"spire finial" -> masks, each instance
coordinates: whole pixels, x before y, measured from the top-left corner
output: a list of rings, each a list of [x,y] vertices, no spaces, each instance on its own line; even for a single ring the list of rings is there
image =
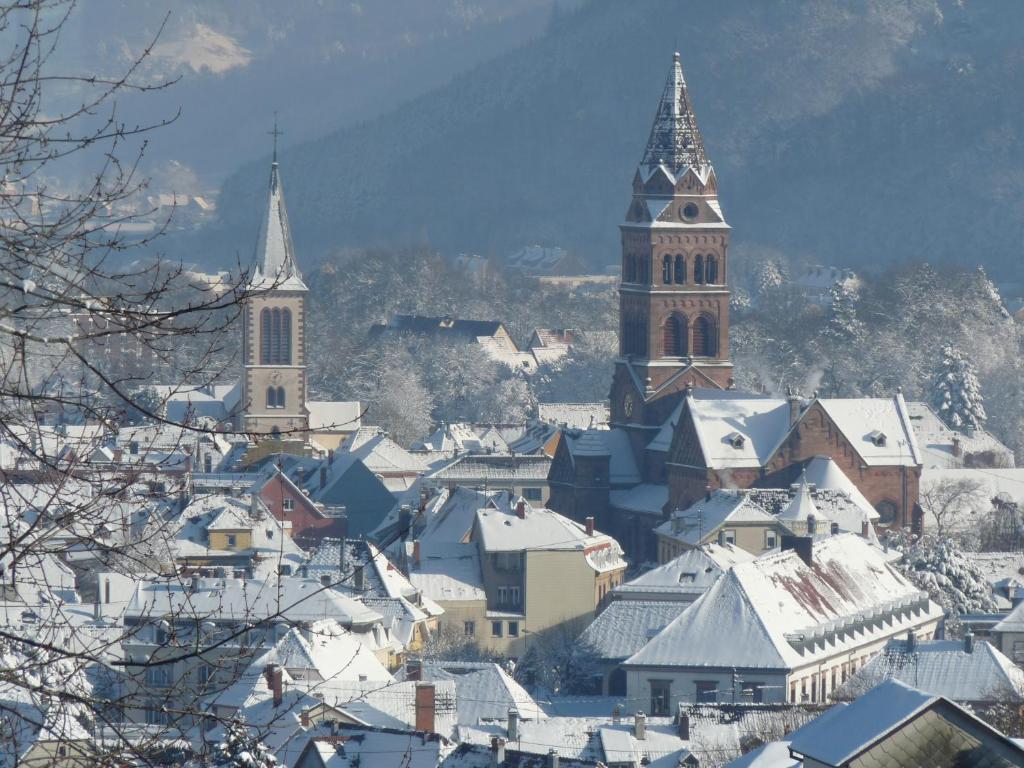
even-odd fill
[[[673,55],[674,62],[679,63],[681,60],[680,52],[676,51]]]
[[[278,111],[274,109],[274,123],[273,130],[268,132],[268,135],[272,135],[273,139],[273,162],[277,164],[277,147],[278,137],[284,133],[278,129]]]

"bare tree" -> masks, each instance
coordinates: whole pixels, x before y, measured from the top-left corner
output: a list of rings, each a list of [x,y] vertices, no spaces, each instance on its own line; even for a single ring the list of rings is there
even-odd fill
[[[921,507],[934,519],[934,534],[940,540],[953,533],[964,516],[973,513],[979,505],[986,501],[982,483],[976,480],[944,478],[925,487],[920,494]]]

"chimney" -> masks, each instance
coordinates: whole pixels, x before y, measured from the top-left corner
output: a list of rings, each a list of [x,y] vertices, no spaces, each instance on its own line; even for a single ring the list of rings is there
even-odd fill
[[[319,486],[321,490],[326,486],[327,478],[327,467],[321,466],[319,474]]]
[[[690,721],[688,713],[680,710],[678,717],[678,731],[677,729],[678,738],[683,741],[689,741],[690,737]]]
[[[869,530],[870,522],[866,519],[862,521],[861,532],[862,538],[868,538],[869,534]]]
[[[795,392],[791,391],[787,396],[787,402],[789,406],[789,425],[790,427],[794,426],[799,419],[800,415],[800,411],[801,399]]]
[[[431,683],[418,682],[416,686],[415,695],[415,728],[416,732],[435,733],[435,686]]]
[[[621,707],[618,705],[616,705],[613,710],[612,715],[612,722],[616,725],[620,724],[621,720]]]
[[[97,599],[94,604],[93,609],[93,619],[96,621],[101,621],[103,617],[102,610],[102,605],[98,598]]]
[[[526,515],[526,502],[520,498],[516,505],[516,514],[519,519],[525,519]]]
[[[413,542],[413,561],[414,567],[419,568],[421,560],[421,544],[419,539],[415,539]]]
[[[917,645],[917,639],[915,634],[913,630],[908,630],[906,641],[906,652],[909,654],[915,653]]]
[[[283,670],[279,665],[271,664],[266,667],[265,672],[265,676],[267,680],[268,686],[272,693],[272,698],[273,706],[277,707],[281,706],[283,699]]]
[[[334,449],[329,449],[327,458],[328,462],[328,466],[332,466],[334,461],[335,453]]]
[[[718,545],[724,547],[726,544],[726,534],[724,528],[723,530],[719,530],[718,535],[717,541]]]
[[[968,631],[964,636],[964,651],[969,654],[972,654],[974,649],[974,636],[973,632]]]
[[[365,582],[364,565],[360,563],[354,566],[354,589],[357,591],[365,591]]]
[[[505,762],[505,740],[496,736],[491,738],[492,766],[495,768],[499,768]]]
[[[593,516],[587,516],[585,519],[585,528],[587,536],[593,536],[595,528],[595,520]]]
[[[405,679],[408,681],[422,681],[422,661],[417,659],[409,659],[406,663],[406,670]]]
[[[557,751],[553,748],[548,751],[548,768],[559,768],[559,756]]]
[[[307,730],[310,726],[309,710],[307,708],[303,708],[300,713],[300,725]]]
[[[104,591],[103,602],[109,604],[111,601],[111,589],[110,578],[104,580]]]
[[[840,525],[836,522],[832,522],[830,528],[830,533],[834,536],[840,534]]]
[[[519,738],[518,730],[519,724],[519,714],[517,709],[513,708],[509,708],[507,714],[507,735],[509,741],[517,741]]]
[[[959,458],[962,454],[962,447],[960,438],[958,434],[954,433],[952,437],[952,452],[953,456]]]
[[[634,736],[636,740],[641,741],[646,740],[646,715],[642,711],[635,713],[634,720]]]
[[[399,531],[403,538],[407,535],[411,528],[412,516],[412,511],[410,505],[401,505],[399,512]]]
[[[813,558],[813,539],[805,536],[797,536],[789,534],[781,535],[780,548],[782,552],[789,550],[795,551],[803,562],[809,567],[811,567]]]

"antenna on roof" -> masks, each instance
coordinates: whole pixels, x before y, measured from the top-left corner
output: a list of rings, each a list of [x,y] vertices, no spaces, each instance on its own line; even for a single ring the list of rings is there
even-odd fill
[[[278,137],[284,133],[278,129],[278,111],[274,109],[274,123],[273,130],[266,133],[273,136],[273,163],[277,164],[277,149]]]

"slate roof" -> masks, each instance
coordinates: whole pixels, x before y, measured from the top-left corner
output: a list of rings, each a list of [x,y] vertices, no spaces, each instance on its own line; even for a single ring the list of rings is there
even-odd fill
[[[546,483],[552,460],[545,455],[533,455],[471,454],[458,457],[428,475],[433,480],[440,482],[472,483],[503,482],[523,482]]]
[[[918,641],[913,649],[909,649],[905,640],[891,640],[886,647],[841,688],[837,695],[854,694],[888,679],[896,679],[934,696],[942,696],[955,702],[976,702],[1024,698],[1024,672],[994,646],[984,641],[975,641],[972,652],[966,652],[963,640]]]
[[[634,600],[615,600],[608,605],[583,632],[579,641],[593,648],[601,659],[624,660],[641,650],[654,636],[675,619],[689,606],[686,602],[661,602]]]
[[[475,725],[485,719],[506,720],[509,709],[515,709],[521,718],[535,720],[546,718],[546,714],[523,687],[518,683],[499,665],[492,662],[428,661],[423,663],[422,680],[446,680],[455,683],[457,702],[457,720],[460,725]]]
[[[732,544],[721,545],[712,542],[688,550],[677,557],[644,573],[639,576],[614,588],[613,595],[624,600],[639,599],[647,595],[650,599],[667,600],[680,599],[690,603],[702,594],[727,570],[737,564],[754,560],[754,555]]]
[[[668,536],[691,546],[697,546],[718,530],[727,524],[750,523],[771,526],[777,519],[765,510],[746,493],[738,490],[717,490],[711,493],[710,498],[704,497],[684,510],[674,512],[670,518],[655,529],[658,534]]]
[[[302,291],[307,290],[296,261],[280,177],[278,164],[275,160],[272,164],[268,193],[267,210],[261,221],[255,256],[256,267],[251,282],[251,288]]]
[[[445,338],[460,338],[466,341],[475,341],[479,337],[490,337],[495,335],[504,327],[502,322],[494,320],[471,320],[454,318],[450,316],[430,316],[394,314],[386,324],[373,326],[370,333],[373,336],[388,332],[435,336]]]
[[[658,108],[641,164],[650,168],[663,164],[674,174],[687,167],[699,170],[708,165],[701,137],[689,97],[678,51],[674,57]]]
[[[628,434],[621,428],[610,429],[564,430],[563,438],[566,442],[569,454],[574,463],[577,457],[609,457],[609,484],[633,486],[641,482],[642,478],[635,459]]]

